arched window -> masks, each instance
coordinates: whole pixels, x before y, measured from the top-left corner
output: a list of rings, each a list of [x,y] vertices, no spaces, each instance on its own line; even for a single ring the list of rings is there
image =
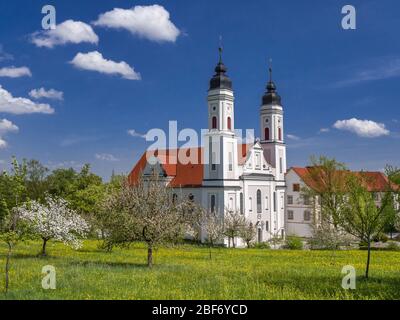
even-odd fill
[[[265,140],[269,140],[270,138],[270,131],[268,127],[266,127],[265,130]]]
[[[257,213],[262,213],[262,202],[261,198],[262,200],[261,190],[257,190]]]
[[[217,129],[217,117],[214,116],[212,119],[212,129]]]
[[[278,140],[280,140],[281,142],[282,138],[282,130],[279,126],[278,131]]]
[[[228,116],[227,121],[228,130],[232,130],[232,124],[231,117],[229,117]]]
[[[216,205],[216,197],[215,195],[211,195],[210,204],[210,208],[212,213],[216,212],[215,211]]]

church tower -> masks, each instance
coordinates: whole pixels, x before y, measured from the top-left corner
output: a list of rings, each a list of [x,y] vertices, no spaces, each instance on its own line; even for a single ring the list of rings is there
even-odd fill
[[[272,79],[272,69],[270,66],[269,71],[270,78],[267,84],[266,91],[262,99],[262,103],[260,111],[261,135],[261,142],[266,160],[276,169],[276,180],[284,180],[286,171],[286,148],[284,140],[284,127],[283,108],[281,103],[281,99],[276,90],[276,86]]]
[[[231,79],[226,75],[227,69],[222,60],[222,48],[219,48],[219,61],[215,69],[215,75],[211,78],[207,97],[208,107],[208,131],[204,138],[204,180],[213,181],[214,185],[218,181],[238,179],[237,156],[237,139],[234,129],[235,118],[234,109],[234,96]]]

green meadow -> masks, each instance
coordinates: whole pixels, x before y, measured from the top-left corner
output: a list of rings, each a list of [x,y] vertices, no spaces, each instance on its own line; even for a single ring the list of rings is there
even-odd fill
[[[368,281],[363,278],[366,251],[301,251],[254,249],[232,249],[216,248],[212,250],[212,257],[210,261],[208,248],[186,245],[169,248],[160,248],[155,251],[153,270],[146,267],[146,247],[139,243],[128,249],[114,249],[110,254],[98,249],[99,241],[86,241],[82,249],[75,251],[59,243],[50,242],[48,246],[48,258],[37,257],[41,245],[40,242],[26,242],[18,245],[12,257],[10,277],[10,290],[8,294],[0,293],[0,299],[162,299],[224,299],[255,299],[259,300],[282,299],[400,299],[400,252],[378,251],[372,252],[371,273]],[[353,265],[357,271],[357,289],[350,291],[342,289],[342,268],[346,265]],[[42,266],[51,265],[56,268],[57,289],[53,290],[42,290]],[[0,245],[1,291],[4,286],[4,271],[6,246]]]

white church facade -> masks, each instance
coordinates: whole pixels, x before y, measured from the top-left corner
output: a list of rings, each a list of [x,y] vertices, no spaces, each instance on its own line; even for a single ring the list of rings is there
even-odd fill
[[[316,222],[314,214],[320,210],[312,204],[317,201],[307,201],[300,191],[305,187],[313,188],[313,183],[307,183],[308,172],[313,167],[297,167],[287,168],[286,149],[284,137],[284,109],[272,78],[272,69],[260,107],[259,120],[261,138],[251,143],[242,143],[235,131],[235,101],[231,78],[226,75],[227,69],[222,61],[220,48],[220,59],[215,69],[215,73],[210,82],[207,98],[208,129],[202,140],[204,142],[202,147],[146,151],[128,176],[132,185],[143,175],[150,175],[155,169],[160,172],[166,185],[171,188],[174,197],[186,197],[202,205],[202,207],[224,218],[228,211],[239,212],[257,228],[256,242],[265,242],[274,237],[296,236],[307,238],[312,236],[312,227]],[[380,198],[388,190],[389,180],[382,172],[361,172],[368,177],[368,190],[374,194],[378,206]],[[243,245],[240,239],[236,239],[236,245]],[[362,174],[355,172],[349,171],[350,174]]]
[[[284,138],[284,122],[283,109],[280,96],[276,93],[276,86],[270,77],[260,108],[260,122],[261,138],[249,144],[239,142],[240,138],[235,133],[235,116],[234,93],[231,79],[226,75],[227,70],[222,61],[220,53],[220,59],[215,69],[215,73],[210,82],[207,99],[208,129],[203,139],[204,143],[202,147],[186,149],[179,149],[157,150],[158,165],[165,179],[165,183],[174,190],[176,196],[189,197],[210,211],[215,212],[223,217],[227,210],[240,212],[257,227],[257,242],[267,241],[274,236],[284,237],[286,233],[285,224],[285,217],[286,185],[285,181],[286,165],[286,148]],[[148,162],[149,152],[145,152],[128,177],[133,184],[143,174],[149,174],[154,168],[153,162]],[[193,156],[197,161],[190,163],[182,163],[178,155],[183,152]]]

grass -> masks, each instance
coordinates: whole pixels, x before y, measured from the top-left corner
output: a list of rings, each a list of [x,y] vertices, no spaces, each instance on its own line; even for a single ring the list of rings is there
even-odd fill
[[[12,258],[10,278],[10,292],[6,295],[0,291],[0,299],[137,299],[141,300],[156,299],[207,299],[255,299],[259,300],[272,299],[400,299],[400,252],[377,251],[372,253],[371,278],[367,281],[362,277],[366,258],[366,251],[342,251],[333,253],[329,251],[310,251],[250,249],[213,249],[213,260],[209,259],[207,248],[185,245],[174,248],[161,248],[155,252],[154,261],[156,266],[150,271],[146,266],[146,250],[143,244],[136,244],[129,249],[116,249],[111,253],[106,253],[98,249],[98,241],[86,241],[82,250],[75,251],[59,243],[49,242],[48,249],[49,256],[45,258],[36,257],[41,245],[38,241],[19,244]],[[344,265],[353,265],[357,271],[357,290],[347,291],[341,288],[342,275],[341,271]],[[41,271],[44,265],[54,265],[57,273],[57,290],[44,290],[41,286],[42,276]],[[5,246],[0,244],[0,289],[4,284]]]

